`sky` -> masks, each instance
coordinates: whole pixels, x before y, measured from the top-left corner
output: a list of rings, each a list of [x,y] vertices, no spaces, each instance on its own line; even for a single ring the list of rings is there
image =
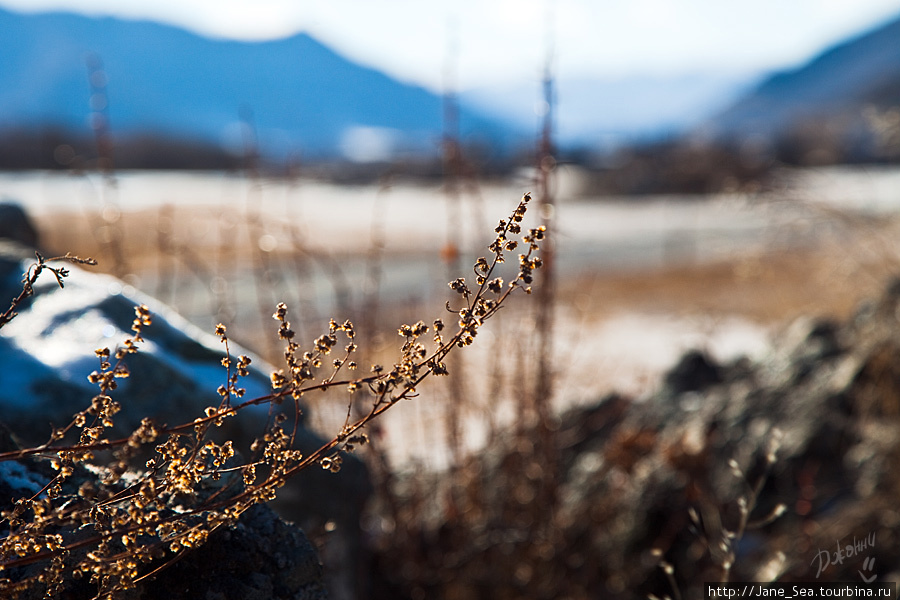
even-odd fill
[[[20,11],[67,10],[86,14],[151,19],[177,25],[208,36],[253,40],[278,38],[305,31],[354,61],[375,67],[400,79],[440,90],[448,86],[461,90],[538,78],[548,60],[559,77],[612,79],[636,75],[666,76],[702,72],[760,72],[800,65],[828,46],[900,14],[900,0],[513,0],[127,0],[0,0],[1,7]]]

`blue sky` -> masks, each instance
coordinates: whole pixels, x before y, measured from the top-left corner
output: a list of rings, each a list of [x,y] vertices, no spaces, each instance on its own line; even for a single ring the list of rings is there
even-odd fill
[[[831,44],[900,14],[900,0],[759,0],[741,2],[724,0],[273,0],[0,0],[0,7],[25,11],[60,9],[90,14],[152,19],[178,25],[206,35],[243,39],[269,39],[305,30],[352,59],[376,67],[402,79],[440,90],[449,72],[456,86],[463,89],[539,78],[550,38],[552,42],[554,67],[561,77],[594,77],[608,79],[637,74],[662,75],[697,72],[756,72],[800,64]]]

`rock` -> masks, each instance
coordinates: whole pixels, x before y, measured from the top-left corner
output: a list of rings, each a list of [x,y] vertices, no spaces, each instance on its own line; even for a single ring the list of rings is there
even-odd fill
[[[679,361],[664,377],[664,383],[670,391],[677,394],[692,391],[700,391],[721,382],[722,378],[719,368],[709,356],[702,352],[695,350],[684,354]]]
[[[780,581],[808,581],[818,578],[813,564],[820,548],[832,548],[843,539],[864,538],[871,532],[881,543],[868,554],[879,557],[873,575],[900,571],[900,554],[893,551],[892,498],[900,483],[891,465],[900,454],[896,433],[900,421],[900,323],[895,315],[899,287],[893,284],[871,310],[862,311],[846,323],[809,319],[797,322],[767,359],[738,368],[718,367],[716,376],[696,353],[686,353],[658,396],[632,405],[611,433],[607,424],[580,444],[590,456],[574,456],[562,464],[564,497],[563,521],[571,524],[565,539],[592,541],[571,546],[584,556],[609,556],[630,547],[621,565],[612,560],[606,574],[585,582],[597,594],[624,597],[672,595],[671,583],[662,575],[658,562],[640,554],[656,547],[673,567],[684,598],[702,593],[697,583],[720,578],[723,555],[710,546],[725,528],[735,529],[739,520],[738,500],[759,482],[759,495],[753,499],[751,519],[762,519],[782,504],[786,512],[761,529],[743,532],[736,543],[731,580],[759,581],[761,570],[782,551],[786,559],[780,570]],[[819,578],[823,581],[857,581],[866,555],[833,566]],[[570,422],[585,422],[595,408],[578,409],[566,417]],[[620,594],[609,594],[611,581],[625,582]],[[627,486],[615,487],[616,473],[627,473]],[[600,517],[596,505],[600,497],[606,506]],[[700,523],[691,523],[690,510],[699,516]],[[770,451],[776,462],[768,466]]]
[[[154,323],[143,331],[144,341],[137,353],[125,357],[130,375],[109,395],[123,407],[115,417],[115,435],[128,435],[146,416],[158,423],[172,425],[189,422],[220,401],[216,388],[226,383],[226,372],[220,363],[225,349],[219,339],[194,327],[168,307],[115,278],[66,264],[71,273],[62,289],[48,272],[35,284],[35,294],[18,308],[18,316],[0,329],[0,412],[12,426],[18,442],[28,447],[46,442],[53,426],[65,426],[77,412],[87,408],[100,389],[86,378],[100,366],[93,350],[109,346],[111,352],[129,336],[136,304],[146,304],[150,309]],[[309,530],[333,529],[329,538],[338,562],[328,576],[338,580],[356,577],[352,565],[358,562],[362,546],[359,529],[360,514],[372,487],[362,461],[347,455],[338,474],[318,468],[305,469],[280,490],[279,513]],[[17,243],[0,240],[0,299],[11,300],[21,291],[22,275],[34,261],[34,250]],[[242,410],[238,416],[227,420],[219,433],[234,441],[236,450],[246,452],[252,441],[263,433],[269,417],[267,404]],[[230,343],[230,355],[248,354],[253,360],[247,376],[238,384],[246,390],[244,400],[270,394],[269,375],[274,368],[238,345]],[[308,455],[327,441],[300,422],[297,449]],[[286,404],[288,416],[294,411]]]
[[[21,244],[25,246],[34,248],[39,246],[39,243],[37,231],[30,219],[23,209],[18,204],[11,202],[5,201],[0,203],[0,239],[8,239]]]
[[[212,336],[198,330],[166,306],[124,285],[114,277],[94,273],[66,264],[72,274],[61,288],[49,272],[34,285],[35,294],[18,307],[18,316],[0,330],[0,355],[7,366],[0,374],[0,402],[5,418],[16,426],[16,433],[24,444],[32,445],[46,441],[50,424],[65,425],[75,413],[87,407],[100,388],[88,382],[87,376],[101,366],[94,350],[107,347],[112,351],[130,337],[135,305],[147,304],[153,314],[153,323],[145,332],[146,344],[125,361],[131,375],[113,392],[123,409],[115,418],[117,433],[124,435],[135,429],[144,416],[172,425],[198,417],[207,406],[219,404],[216,388],[225,382],[225,370],[220,364],[225,347]],[[0,298],[12,299],[21,290],[23,274],[35,261],[33,252],[21,246],[0,242]],[[249,376],[241,381],[250,397],[267,394],[270,390],[265,366],[257,358]],[[258,425],[264,420],[265,410],[255,409],[251,419]],[[232,346],[232,355],[247,353],[243,348]]]
[[[299,527],[284,521],[266,505],[257,504],[245,512],[234,525],[212,532],[205,544],[186,553],[151,579],[138,583],[137,587],[116,597],[125,600],[192,600],[196,598],[220,598],[224,600],[268,599],[291,600],[323,600],[328,597],[317,552]],[[0,510],[10,510],[12,499],[31,496],[39,492],[53,473],[44,462],[26,458],[0,462]],[[68,577],[56,596],[77,600],[93,598],[97,591],[94,585]],[[69,485],[76,490],[83,483],[96,480],[103,473],[77,466]],[[33,565],[2,571],[3,575],[15,581],[36,575],[44,565]],[[83,533],[69,525],[52,529],[68,542],[84,537]],[[14,597],[20,600],[44,598],[44,587],[38,584]],[[88,548],[72,550],[68,558],[70,565],[84,559]],[[63,494],[56,501],[59,506],[79,501],[78,497]],[[144,571],[162,565],[171,555],[162,559]],[[0,536],[9,532],[0,527]],[[11,450],[7,444],[0,451]]]
[[[135,597],[144,600],[219,598],[223,600],[323,600],[328,597],[323,580],[323,570],[315,550],[300,528],[283,521],[266,505],[257,505],[242,516],[235,526],[214,533],[205,544],[163,572],[151,583],[144,586]]]

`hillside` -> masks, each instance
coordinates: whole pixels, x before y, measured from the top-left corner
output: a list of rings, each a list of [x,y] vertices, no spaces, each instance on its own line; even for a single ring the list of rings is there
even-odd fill
[[[883,147],[885,140],[879,138],[879,117],[900,103],[900,17],[887,24],[830,48],[806,64],[794,69],[774,74],[710,121],[704,129],[719,139],[768,139],[781,146],[783,152],[795,152],[800,159],[862,160],[876,158],[890,150]],[[814,146],[818,146],[819,156],[803,157]]]
[[[177,28],[152,22],[88,17],[64,13],[21,14],[0,9],[0,130],[46,130],[52,128],[89,135],[90,92],[88,61],[100,58],[107,82],[107,115],[115,136],[146,134],[204,142],[232,151],[240,151],[245,140],[241,121],[252,121],[262,149],[271,155],[341,155],[360,160],[376,159],[385,153],[436,151],[442,125],[441,98],[426,89],[394,80],[378,71],[352,63],[308,35],[300,34],[274,41],[250,42],[205,38]],[[468,110],[460,118],[463,133],[498,140],[508,135],[506,129]]]

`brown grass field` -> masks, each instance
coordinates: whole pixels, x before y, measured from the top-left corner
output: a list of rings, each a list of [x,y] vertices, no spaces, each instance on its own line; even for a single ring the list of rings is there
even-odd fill
[[[677,316],[696,314],[740,316],[760,325],[779,325],[801,315],[848,317],[860,301],[877,293],[900,265],[891,240],[896,239],[898,225],[889,220],[848,223],[845,218],[839,233],[821,239],[815,246],[788,250],[784,248],[734,255],[727,258],[627,271],[607,270],[601,266],[560,282],[558,299],[592,321],[625,311],[663,313]],[[164,215],[158,209],[123,213],[115,225],[120,230],[122,250],[129,270],[139,277],[171,267],[173,255],[164,256],[158,226],[170,220],[176,224],[211,222],[192,243],[181,234],[175,244],[212,265],[217,254],[224,252],[237,259],[251,257],[257,250],[240,234],[228,237],[225,244],[209,230],[215,229],[217,216],[204,209],[180,208]],[[77,213],[36,216],[47,251],[100,257],[99,271],[115,272],[107,245],[98,241],[107,226],[101,218]],[[436,263],[440,261],[439,250],[430,248]],[[284,257],[292,251],[288,249],[271,255]]]

